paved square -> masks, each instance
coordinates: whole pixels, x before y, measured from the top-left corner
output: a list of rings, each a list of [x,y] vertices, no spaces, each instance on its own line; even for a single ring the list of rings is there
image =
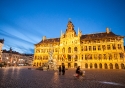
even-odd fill
[[[70,69],[66,70],[66,74],[64,75],[58,75],[58,71],[47,71],[35,70],[35,68],[29,69],[28,68],[30,67],[25,67],[21,66],[23,67],[12,67],[0,68],[0,88],[125,88],[125,70],[85,70],[86,72],[86,76],[83,78],[75,79],[73,76],[74,72],[75,74],[75,69]]]

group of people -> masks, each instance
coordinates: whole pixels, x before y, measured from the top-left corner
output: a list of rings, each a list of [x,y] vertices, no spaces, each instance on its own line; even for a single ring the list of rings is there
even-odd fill
[[[62,72],[62,75],[65,75],[65,65],[63,64],[61,65],[59,65],[59,74],[60,76]],[[85,73],[85,70],[84,73],[80,70],[80,66],[78,66],[76,70],[76,75],[78,76],[75,76],[79,78],[80,74],[82,77]]]
[[[62,75],[65,75],[65,65],[63,63],[61,67],[61,65],[59,65],[59,74],[60,76],[62,72]]]

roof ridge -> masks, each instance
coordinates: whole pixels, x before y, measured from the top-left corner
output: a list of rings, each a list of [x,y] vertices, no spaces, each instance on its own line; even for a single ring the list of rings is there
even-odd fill
[[[105,32],[96,32],[98,33],[94,33],[84,34],[82,35],[87,35],[96,34],[103,33],[107,33]]]

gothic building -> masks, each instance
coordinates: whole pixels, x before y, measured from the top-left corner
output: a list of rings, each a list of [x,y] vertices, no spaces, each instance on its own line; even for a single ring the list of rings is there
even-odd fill
[[[124,48],[124,37],[119,35],[114,34],[113,32],[108,29],[110,28],[106,28],[106,32],[97,33],[91,34],[82,34],[82,33],[78,28],[78,35],[74,29],[74,26],[72,22],[70,21],[68,21],[67,28],[64,34],[61,31],[61,35],[60,38],[52,38],[48,39],[44,36],[42,40],[39,43],[35,44],[34,55],[33,65],[38,66],[38,67],[43,65],[44,63],[48,62],[49,58],[50,58],[49,55],[50,50],[53,50],[53,58],[56,59],[57,63],[57,65],[61,65],[63,62],[67,68],[74,68],[78,66],[81,66],[81,68],[92,69],[122,69],[125,67]]]

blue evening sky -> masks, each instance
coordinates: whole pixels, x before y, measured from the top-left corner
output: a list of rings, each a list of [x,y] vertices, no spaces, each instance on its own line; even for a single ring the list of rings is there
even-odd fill
[[[3,49],[5,49],[9,50],[10,46],[15,51],[22,53],[34,53],[34,45],[42,40],[42,36],[46,36],[48,38],[53,38],[60,37],[60,35],[61,29],[64,33],[65,32],[67,25],[69,17],[73,23],[75,27],[76,32],[77,32],[79,27],[83,34],[87,34],[101,32],[105,32],[107,26],[108,27],[110,28],[113,33],[120,35],[125,36],[125,0],[0,0],[0,39],[5,39]]]

